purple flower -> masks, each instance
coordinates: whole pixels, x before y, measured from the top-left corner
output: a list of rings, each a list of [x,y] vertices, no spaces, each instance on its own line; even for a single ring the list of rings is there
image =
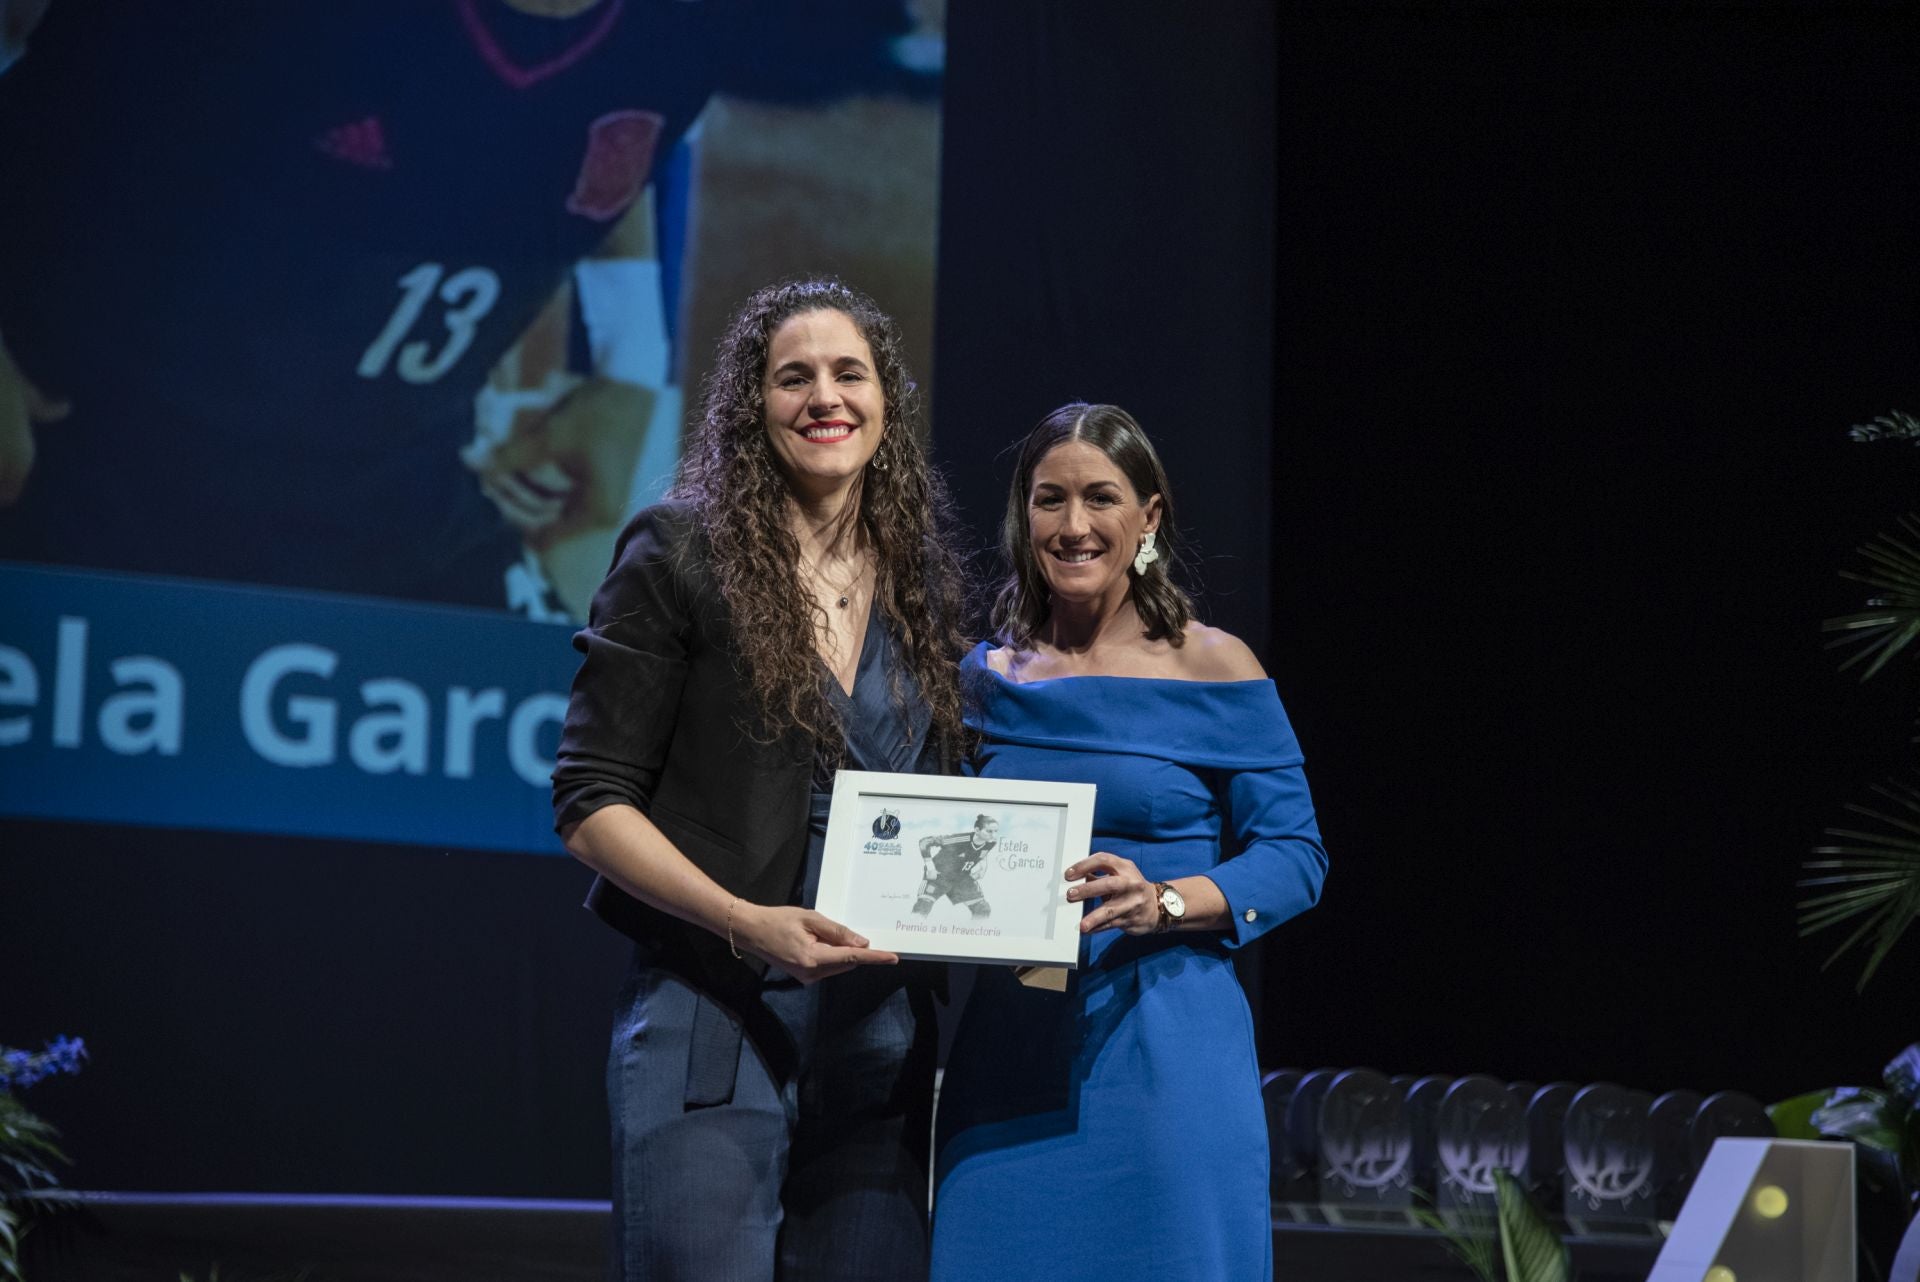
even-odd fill
[[[85,1063],[87,1056],[86,1048],[82,1039],[60,1035],[49,1043],[44,1053],[51,1062],[55,1071],[71,1074],[77,1073]]]
[[[39,1079],[34,1056],[24,1050],[9,1049],[0,1054],[0,1088],[22,1087],[31,1085]]]
[[[54,1075],[77,1073],[84,1064],[87,1054],[84,1042],[77,1038],[59,1036],[37,1053],[11,1048],[0,1048],[0,1090],[24,1089]]]

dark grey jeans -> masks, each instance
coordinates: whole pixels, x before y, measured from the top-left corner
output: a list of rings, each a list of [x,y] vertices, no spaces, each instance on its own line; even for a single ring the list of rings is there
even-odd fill
[[[614,1276],[629,1282],[806,1282],[913,1282],[926,1277],[928,1157],[936,1035],[930,994],[892,966],[857,970],[808,987],[780,980],[764,988],[761,1001],[790,1039],[796,1069],[781,1081],[750,1037],[739,1045],[729,1100],[701,1107],[689,1101],[689,1063],[696,1079],[714,1077],[712,1039],[703,1032],[731,1013],[675,975],[636,959],[619,1001],[608,1067],[609,1107],[613,1131]],[[712,1097],[696,1084],[695,1099]]]

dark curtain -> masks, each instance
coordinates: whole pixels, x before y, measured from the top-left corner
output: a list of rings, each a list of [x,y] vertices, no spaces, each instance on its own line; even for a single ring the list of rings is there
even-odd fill
[[[1266,636],[1272,418],[1275,16],[1266,5],[1198,6],[1050,2],[954,5],[943,158],[934,444],[982,544],[995,542],[1012,460],[1005,452],[1049,410],[1070,400],[1116,403],[1135,414],[1163,454],[1204,594],[1204,617],[1263,649]]]

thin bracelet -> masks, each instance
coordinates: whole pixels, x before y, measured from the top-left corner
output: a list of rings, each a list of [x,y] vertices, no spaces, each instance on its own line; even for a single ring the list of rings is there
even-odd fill
[[[729,904],[726,916],[727,936],[730,950],[735,959],[744,959],[735,942],[733,924],[734,909],[742,900],[736,896]]]

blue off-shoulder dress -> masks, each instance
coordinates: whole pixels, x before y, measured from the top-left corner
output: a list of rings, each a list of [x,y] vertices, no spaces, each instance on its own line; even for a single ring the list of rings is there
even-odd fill
[[[1218,1282],[1271,1277],[1269,1158],[1251,1015],[1233,969],[1231,953],[1317,901],[1326,863],[1295,737],[1271,681],[1204,682],[1095,676],[1015,683],[987,668],[983,643],[963,663],[971,723],[983,738],[974,765],[980,776],[1096,783],[1093,848],[1130,859],[1153,881],[1206,874],[1231,905],[1231,930],[1132,936],[1108,930],[1087,938],[1065,994],[1022,986],[1005,967],[982,967],[952,1047],[939,1105],[933,1277],[937,1280],[1187,1279]]]

